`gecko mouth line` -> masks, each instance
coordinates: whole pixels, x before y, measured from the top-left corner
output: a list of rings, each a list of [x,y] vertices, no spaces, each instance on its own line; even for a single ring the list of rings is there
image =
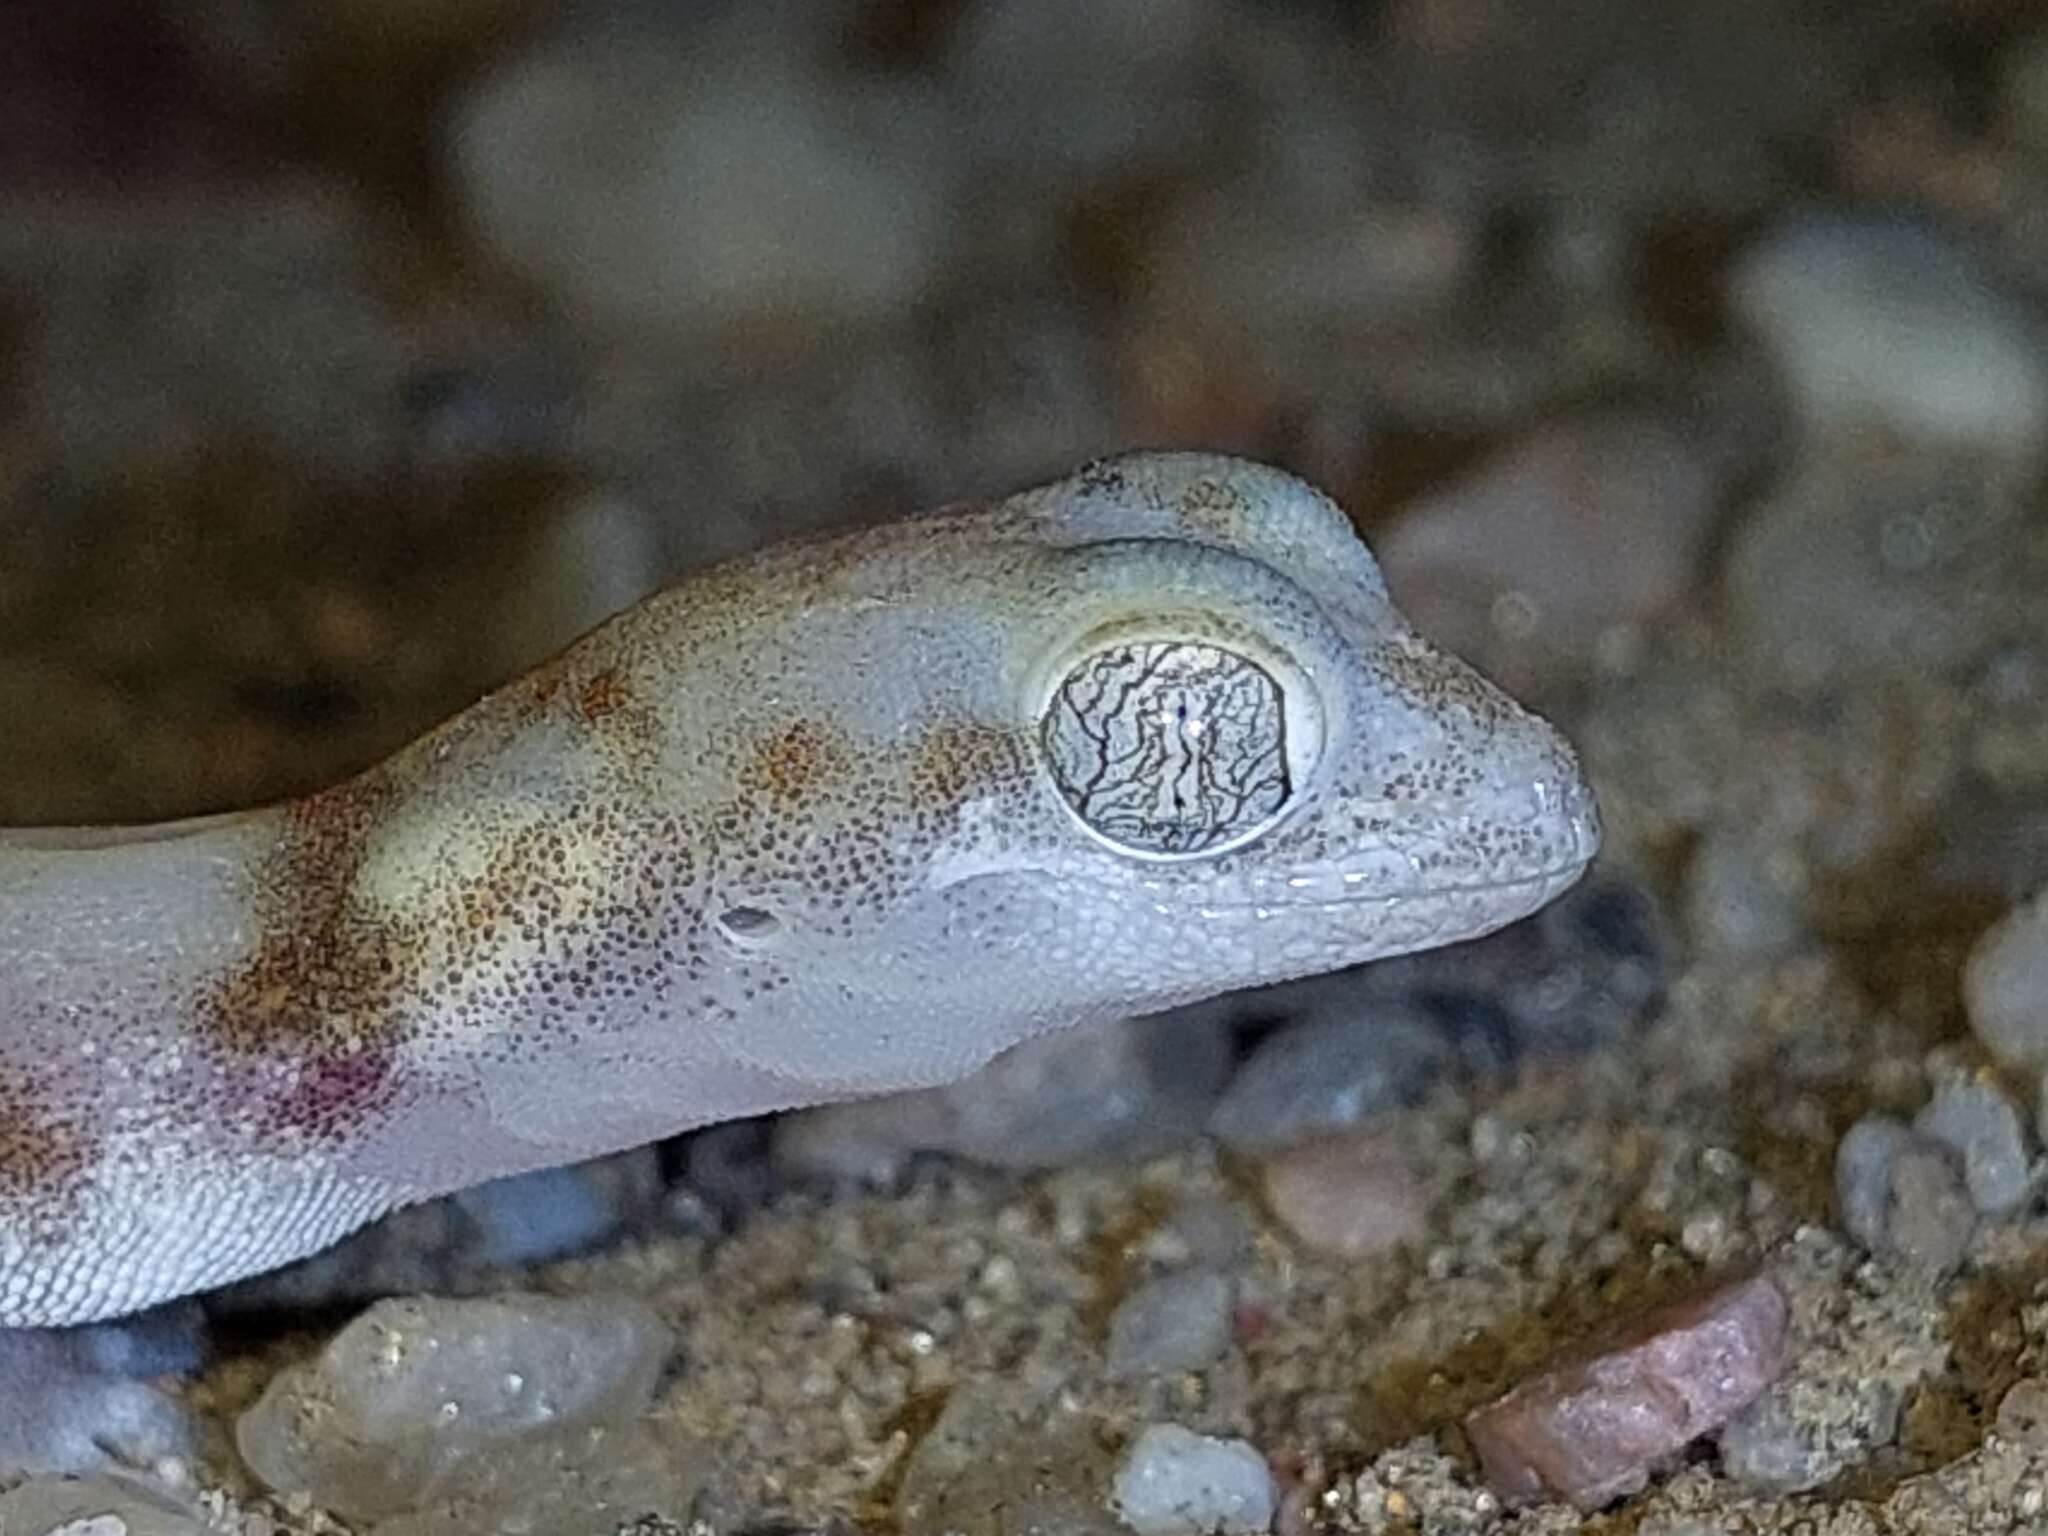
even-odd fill
[[[1245,901],[1206,905],[1205,910],[1218,913],[1269,912],[1274,914],[1471,896],[1504,895],[1533,891],[1574,881],[1587,869],[1589,861],[1579,861],[1508,880],[1407,888],[1391,891],[1357,891],[1347,895],[1318,896],[1303,888],[1285,892],[1268,901]]]

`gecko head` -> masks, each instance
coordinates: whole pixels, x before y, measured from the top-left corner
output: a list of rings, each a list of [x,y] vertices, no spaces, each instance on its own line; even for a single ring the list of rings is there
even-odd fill
[[[893,544],[864,544],[828,603],[815,592],[776,631],[811,659],[782,675],[776,696],[866,722],[874,733],[845,747],[887,841],[851,879],[785,882],[777,896],[739,902],[749,923],[772,912],[772,929],[728,936],[776,978],[767,990],[785,1005],[749,1020],[747,1055],[759,1066],[829,1061],[835,1091],[942,1081],[1031,1034],[1477,936],[1537,909],[1580,876],[1600,840],[1595,805],[1573,753],[1554,729],[1415,633],[1390,602],[1375,564],[1341,512],[1308,485],[1268,467],[1206,455],[1151,453],[1106,462],[984,510],[952,513]],[[977,744],[974,770],[932,774],[932,743],[939,739]],[[811,903],[823,886],[834,891],[829,922]]]

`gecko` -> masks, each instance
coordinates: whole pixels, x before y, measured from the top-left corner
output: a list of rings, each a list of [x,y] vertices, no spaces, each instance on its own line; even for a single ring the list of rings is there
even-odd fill
[[[0,831],[0,1366],[50,1401],[92,1373],[76,1329],[290,1262],[396,1207],[507,1174],[579,1160],[726,1119],[955,1081],[1026,1038],[1480,935],[1535,910],[1578,879],[1600,842],[1596,803],[1561,734],[1411,629],[1346,514],[1307,483],[1249,460],[1178,452],[1121,455],[1018,494],[757,553],[660,591],[357,777],[285,804],[146,827]],[[45,1413],[16,1412],[15,1438],[32,1440]]]

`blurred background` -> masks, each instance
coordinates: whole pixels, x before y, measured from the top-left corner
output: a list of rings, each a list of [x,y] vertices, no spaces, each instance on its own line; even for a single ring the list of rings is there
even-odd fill
[[[2048,421],[2040,300],[2048,288],[2048,26],[2024,3],[1504,0],[820,0],[717,4],[626,0],[91,0],[7,8],[0,82],[0,822],[151,818],[290,794],[364,764],[666,578],[780,536],[1006,491],[1123,446],[1200,445],[1271,458],[1323,484],[1360,517],[1423,625],[1568,719],[1591,681],[1635,665],[1663,619],[1731,608],[1762,662],[1794,677],[1875,645],[1905,665],[1957,666],[1995,650],[2001,606],[2034,590],[2013,529],[2039,523],[2032,472]]]

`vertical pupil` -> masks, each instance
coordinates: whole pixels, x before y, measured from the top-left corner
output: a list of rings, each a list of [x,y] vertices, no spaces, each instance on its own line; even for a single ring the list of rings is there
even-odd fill
[[[1081,820],[1100,835],[1137,852],[1196,854],[1251,833],[1286,807],[1293,790],[1284,695],[1279,682],[1256,662],[1223,648],[1193,641],[1155,641],[1105,650],[1081,662],[1063,681],[1042,722],[1042,743],[1059,790]]]

